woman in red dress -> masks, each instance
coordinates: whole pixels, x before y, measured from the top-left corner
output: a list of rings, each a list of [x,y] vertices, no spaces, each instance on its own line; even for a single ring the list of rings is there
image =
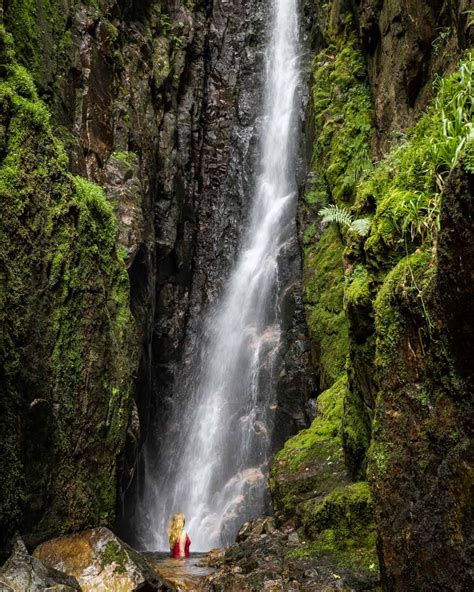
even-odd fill
[[[185,515],[181,513],[174,514],[168,526],[168,538],[170,547],[171,557],[178,558],[184,558],[190,556],[189,548],[191,543],[191,541],[184,527],[185,523]]]

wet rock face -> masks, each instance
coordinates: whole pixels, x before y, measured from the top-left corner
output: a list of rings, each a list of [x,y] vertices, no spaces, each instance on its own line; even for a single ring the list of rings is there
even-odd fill
[[[432,82],[436,74],[441,74],[455,66],[462,52],[468,45],[468,11],[471,6],[470,0],[450,1],[431,0],[422,3],[412,0],[405,2],[384,2],[380,0],[361,0],[357,13],[361,42],[367,56],[370,82],[373,89],[378,131],[377,152],[384,152],[396,134],[414,122],[433,95]]]
[[[473,354],[472,331],[473,321],[471,308],[473,271],[472,258],[473,175],[459,168],[450,175],[443,202],[435,275],[426,259],[418,264],[413,258],[411,265],[417,284],[424,293],[426,310],[422,309],[418,300],[405,294],[403,275],[395,275],[390,288],[379,301],[378,318],[379,373],[381,389],[376,408],[376,427],[370,468],[371,482],[376,501],[376,512],[383,581],[386,590],[416,589],[421,591],[440,590],[459,592],[473,588],[470,551],[472,544],[472,504],[473,450],[471,432],[473,417],[472,390],[473,386],[472,365]],[[432,325],[427,331],[427,314]]]
[[[468,385],[474,383],[472,359],[474,350],[474,309],[466,306],[474,283],[474,247],[472,221],[474,217],[474,176],[459,166],[452,174],[445,191],[441,216],[441,225],[442,229],[438,249],[438,268],[436,280],[436,298],[440,316],[448,330],[449,343],[457,373]]]
[[[110,531],[105,528],[97,528],[50,540],[37,547],[34,553],[35,561],[39,560],[51,569],[60,569],[78,581],[80,585],[75,588],[87,592],[93,592],[97,590],[110,590],[128,592],[139,590],[171,591],[176,589],[160,577],[142,556],[120,540]]]
[[[198,355],[197,346],[205,312],[219,297],[236,255],[239,240],[248,215],[256,171],[264,76],[264,47],[268,30],[268,3],[244,1],[214,4],[207,12],[195,12],[187,55],[175,112],[164,115],[158,152],[157,191],[153,204],[156,262],[155,305],[153,333],[148,336],[138,380],[137,396],[142,420],[142,439],[152,430],[159,433],[166,418],[176,376],[180,363]],[[298,279],[300,264],[297,241],[288,240],[288,247],[291,252],[281,270],[282,280],[290,287],[283,298],[285,339],[282,353],[286,370],[282,372],[274,445],[281,445],[286,436],[305,424],[304,403],[311,389],[312,379],[308,367],[306,332]],[[135,495],[132,485],[129,500]]]

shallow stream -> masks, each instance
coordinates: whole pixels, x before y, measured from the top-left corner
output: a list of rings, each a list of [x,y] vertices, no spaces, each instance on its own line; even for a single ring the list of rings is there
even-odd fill
[[[205,578],[216,570],[208,567],[201,567],[197,564],[207,555],[203,553],[191,553],[191,557],[184,559],[171,558],[168,553],[158,552],[156,553],[144,553],[147,559],[159,574],[161,576],[175,586],[178,592],[205,592],[203,584]]]

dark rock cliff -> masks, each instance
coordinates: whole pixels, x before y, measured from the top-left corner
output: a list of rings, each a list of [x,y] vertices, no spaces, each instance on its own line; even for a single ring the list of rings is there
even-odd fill
[[[61,140],[69,157],[69,167],[62,161],[62,168],[102,186],[115,214],[119,268],[128,270],[129,281],[120,285],[123,306],[127,306],[129,289],[133,322],[118,309],[119,321],[128,323],[128,333],[117,346],[128,350],[123,359],[102,341],[105,331],[102,321],[92,322],[82,308],[78,311],[90,344],[74,354],[74,362],[83,374],[83,382],[73,386],[67,410],[76,420],[57,429],[59,441],[54,439],[47,408],[53,396],[61,409],[63,393],[46,381],[38,369],[51,364],[51,346],[45,342],[44,328],[58,306],[46,295],[48,307],[37,315],[27,303],[24,312],[32,321],[30,348],[35,348],[33,387],[21,386],[17,372],[13,377],[22,406],[44,396],[42,431],[34,445],[28,441],[23,409],[12,410],[5,417],[5,430],[19,459],[16,479],[10,482],[3,520],[11,522],[5,537],[18,526],[35,540],[52,534],[113,521],[116,478],[120,497],[128,490],[135,474],[138,451],[148,435],[150,423],[162,422],[180,358],[191,354],[203,311],[218,295],[232,263],[252,188],[258,133],[263,74],[263,45],[266,37],[267,7],[265,3],[137,2],[124,0],[96,2],[34,2],[15,0],[3,4],[4,23],[11,49],[4,61],[8,72],[13,58],[29,70],[39,94],[52,115],[50,135]],[[292,241],[292,268],[283,271],[291,288],[284,303],[288,340],[285,347],[287,371],[282,374],[276,441],[281,442],[305,423],[305,402],[311,391],[312,376],[308,369],[306,334],[300,294],[298,245]],[[61,477],[57,488],[51,484],[61,472],[68,457],[71,471],[78,459],[94,489],[83,491],[70,474],[67,490],[70,500],[64,508],[61,492],[65,482]],[[97,460],[87,456],[92,445],[101,446],[113,414],[120,418],[112,449],[106,448]],[[30,238],[40,259],[56,258],[58,246],[35,235]],[[107,376],[115,369],[124,375],[120,396]],[[106,405],[98,394],[89,399],[88,388],[98,393],[110,388],[113,396]],[[85,263],[80,244],[74,243],[78,253],[74,266],[82,274]],[[5,253],[11,267],[24,266],[13,249]],[[47,219],[52,208],[46,200],[39,200],[39,212]],[[44,142],[31,148],[31,159],[43,158]],[[100,239],[83,235],[83,239],[101,254]],[[91,287],[90,305],[99,316],[103,313]],[[19,350],[17,365],[23,366],[28,354]],[[46,185],[56,174],[53,169],[44,171]],[[112,361],[94,351],[96,347],[109,351]],[[20,337],[13,336],[9,347],[20,347]],[[75,442],[73,455],[61,438]],[[7,291],[12,280],[7,268],[4,274]],[[30,511],[30,490],[35,492],[34,511]],[[87,424],[94,435],[77,434]],[[63,370],[64,382],[69,389],[72,378]],[[119,281],[113,278],[110,289],[114,295]],[[101,463],[107,468],[107,478],[98,470]],[[27,321],[14,317],[14,322],[23,327]],[[74,332],[78,320],[72,319],[69,331]],[[36,444],[45,448],[34,458]],[[131,394],[132,374],[134,378],[134,404]],[[95,282],[103,282],[98,267]],[[87,295],[88,285],[77,287]],[[15,429],[13,417],[22,419]],[[87,349],[93,362],[84,359]],[[42,474],[40,484],[33,475]]]
[[[200,102],[192,107],[198,114],[193,137],[188,112],[192,109],[188,103],[183,103],[182,115],[178,115],[178,132],[181,139],[180,152],[187,155],[192,165],[176,175],[169,203],[178,202],[185,223],[176,234],[172,221],[165,227],[173,239],[157,267],[155,329],[150,341],[151,355],[142,371],[152,374],[152,382],[136,395],[139,406],[151,421],[150,430],[159,435],[166,420],[179,363],[200,354],[196,349],[205,311],[219,297],[235,256],[239,237],[246,220],[254,184],[261,114],[258,106],[262,104],[264,72],[264,46],[268,32],[268,6],[263,2],[229,2],[214,5],[193,25],[200,31],[193,38],[187,51],[194,59],[190,66],[201,73],[187,80],[188,92],[200,80]],[[301,299],[300,255],[295,231],[288,244],[289,262],[280,271],[282,282],[289,287],[280,306],[284,311],[284,326],[283,367],[279,382],[274,444],[276,448],[306,423],[306,402],[312,391],[313,377],[309,362],[306,328]],[[135,499],[140,493],[141,473],[145,466],[139,461],[137,467],[137,477],[127,493],[124,531],[133,531]],[[158,442],[158,450],[166,450],[166,443]],[[151,407],[144,406],[143,400],[150,400]],[[186,373],[185,362],[180,368]],[[161,228],[161,221],[157,219],[157,227]]]

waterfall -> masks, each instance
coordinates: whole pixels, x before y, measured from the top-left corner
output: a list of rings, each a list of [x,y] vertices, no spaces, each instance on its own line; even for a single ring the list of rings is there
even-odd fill
[[[166,525],[172,514],[179,511],[186,513],[194,550],[205,550],[230,542],[241,523],[264,512],[266,501],[266,477],[271,449],[272,422],[275,406],[275,386],[279,371],[281,334],[279,303],[284,286],[279,284],[279,268],[285,256],[285,244],[294,232],[296,192],[294,173],[296,91],[298,82],[298,31],[297,0],[275,0],[272,12],[270,32],[266,53],[266,75],[258,170],[252,204],[238,256],[219,301],[206,315],[197,355],[191,360],[182,380],[177,380],[168,425],[160,436],[165,445],[157,465],[152,441],[148,443],[145,452],[145,492],[141,500],[142,523],[139,528],[143,545],[149,549],[167,549]]]

